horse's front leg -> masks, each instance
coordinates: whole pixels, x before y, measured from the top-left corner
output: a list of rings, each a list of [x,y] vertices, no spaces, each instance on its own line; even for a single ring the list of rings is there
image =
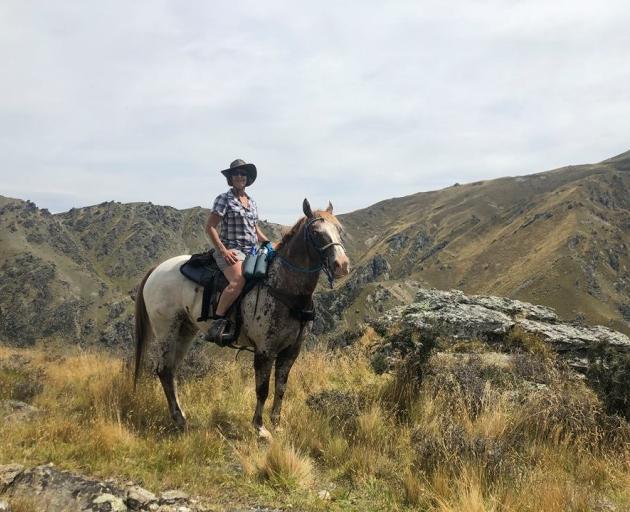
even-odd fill
[[[277,427],[280,418],[282,403],[289,374],[292,367],[299,354],[301,347],[301,339],[299,342],[286,348],[279,353],[276,359],[275,372],[275,391],[273,404],[271,414],[271,421],[274,427]]]
[[[263,425],[263,415],[264,405],[268,395],[271,370],[274,360],[267,352],[255,353],[254,361],[257,403],[255,413],[253,419],[253,424],[259,436],[263,438],[271,438],[271,435]]]

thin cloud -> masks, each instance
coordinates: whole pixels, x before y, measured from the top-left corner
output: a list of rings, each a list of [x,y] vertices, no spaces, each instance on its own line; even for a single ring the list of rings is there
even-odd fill
[[[308,196],[314,206],[325,206],[330,199],[338,212],[351,211],[384,199],[464,182],[540,171],[563,165],[598,161],[628,149],[625,135],[630,127],[630,34],[630,12],[621,1],[589,2],[412,2],[347,4],[328,2],[306,5],[284,2],[223,4],[203,2],[67,2],[56,4],[11,0],[0,5],[0,57],[4,66],[0,90],[0,143],[2,194],[28,198],[55,211],[111,200],[146,201],[180,207],[206,206],[227,186],[218,171],[236,157],[256,162],[261,176],[252,189],[264,218],[291,224],[300,213],[301,198]]]

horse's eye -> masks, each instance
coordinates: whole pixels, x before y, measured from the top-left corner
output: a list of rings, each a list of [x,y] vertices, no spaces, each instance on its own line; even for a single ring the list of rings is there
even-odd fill
[[[326,236],[324,233],[317,231],[315,231],[314,234],[316,240],[322,242],[320,241],[325,241],[327,237]]]

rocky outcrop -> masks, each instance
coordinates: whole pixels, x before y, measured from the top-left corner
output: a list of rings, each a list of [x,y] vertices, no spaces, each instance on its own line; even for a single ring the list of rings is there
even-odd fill
[[[159,497],[149,491],[131,483],[121,485],[111,480],[103,481],[88,478],[66,471],[59,470],[50,464],[27,469],[17,463],[0,467],[0,491],[11,503],[11,498],[28,497],[35,503],[50,510],[104,512],[108,511],[147,510],[159,512],[187,511],[191,512],[209,510],[195,499],[180,491],[169,491],[162,493]]]
[[[51,464],[38,466],[30,469],[18,464],[0,465],[0,508],[5,503],[5,510],[11,510],[11,502],[28,499],[29,505],[51,511],[78,512],[113,512],[136,511],[173,512],[201,512],[217,509],[179,490],[168,490],[157,495],[131,482],[121,484],[113,480],[102,481],[85,477],[68,471],[61,471]],[[275,512],[269,508],[232,508],[232,512]]]
[[[0,400],[0,419],[5,423],[27,421],[31,420],[39,414],[39,410],[35,407],[19,400]]]
[[[588,365],[588,356],[603,344],[621,351],[630,352],[630,338],[623,334],[602,326],[585,326],[561,322],[551,308],[500,297],[474,295],[468,296],[459,290],[445,291],[433,289],[422,289],[417,294],[413,303],[391,309],[379,319],[371,322],[374,327],[382,332],[395,328],[428,336],[441,336],[456,340],[481,340],[501,342],[515,327],[535,335],[544,341],[554,350],[564,357],[570,365],[577,369],[583,369]]]

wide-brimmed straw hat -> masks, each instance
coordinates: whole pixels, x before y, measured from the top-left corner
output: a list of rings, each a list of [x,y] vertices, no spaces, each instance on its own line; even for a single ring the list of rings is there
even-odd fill
[[[247,175],[247,186],[251,185],[256,179],[257,175],[257,170],[255,165],[251,163],[247,163],[241,159],[236,159],[230,164],[230,168],[220,171],[224,176],[229,177],[237,170],[244,170]]]

